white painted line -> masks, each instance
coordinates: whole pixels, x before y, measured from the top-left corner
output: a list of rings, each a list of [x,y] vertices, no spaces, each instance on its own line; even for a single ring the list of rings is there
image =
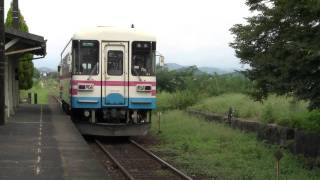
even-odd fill
[[[36,174],[39,175],[40,173],[40,167],[38,165],[36,168]]]
[[[43,112],[43,108],[41,104],[40,107],[40,111],[41,109],[40,113],[39,128],[38,145],[37,152],[36,169],[36,175],[39,175],[41,170],[40,169],[41,153],[41,148],[42,142],[41,144],[42,138],[42,124]]]
[[[20,124],[37,124],[42,122],[16,122],[12,121],[9,123]]]
[[[41,109],[40,116],[40,121],[42,118],[42,114],[43,108],[41,104],[40,107],[40,111]]]

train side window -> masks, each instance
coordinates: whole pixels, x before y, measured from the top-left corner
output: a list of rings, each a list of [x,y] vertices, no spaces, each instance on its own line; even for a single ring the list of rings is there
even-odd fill
[[[108,51],[107,60],[107,71],[108,75],[122,75],[123,73],[123,53],[122,51],[110,50]]]

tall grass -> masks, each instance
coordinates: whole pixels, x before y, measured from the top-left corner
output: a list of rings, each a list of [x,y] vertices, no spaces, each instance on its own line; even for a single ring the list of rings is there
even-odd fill
[[[180,91],[173,93],[162,92],[157,95],[157,109],[160,111],[164,111],[172,109],[184,109],[188,107],[193,105],[201,99],[201,97],[196,95],[190,91],[186,91],[188,90],[184,91]]]
[[[20,97],[21,99],[25,99],[28,97],[28,93],[33,93],[31,94],[37,93],[38,97],[38,104],[47,104],[48,102],[48,98],[49,94],[53,95],[57,95],[59,90],[57,84],[59,83],[54,79],[50,79],[42,79],[34,82],[33,86],[31,89],[27,90],[20,90]]]
[[[219,96],[211,97],[199,102],[190,108],[193,109],[212,112],[223,114],[225,114],[231,106],[233,108],[237,117],[247,118],[268,123],[276,123],[282,125],[290,126],[296,128],[302,128],[307,129],[312,125],[308,125],[308,121],[310,114],[307,108],[308,103],[304,101],[298,101],[290,97],[278,96],[273,95],[263,102],[258,102],[253,100],[246,95],[242,94],[224,94]],[[313,119],[316,117],[319,119],[320,116],[314,116]],[[316,111],[314,114],[317,114]]]
[[[266,147],[266,145],[256,140],[255,135],[248,133],[244,133],[230,128],[222,124],[212,123],[193,117],[187,115],[181,111],[170,111],[163,114],[161,125],[162,134],[157,134],[157,123],[153,123],[152,129],[152,133],[160,137],[163,143],[152,148],[163,155],[167,160],[174,161],[179,167],[183,167],[190,175],[195,174],[213,179],[275,179],[275,159],[273,154],[277,148],[276,146]],[[302,168],[303,164],[299,162],[298,158],[285,151],[284,156],[280,163],[281,169],[281,179],[316,179],[320,177],[320,169],[309,171]]]

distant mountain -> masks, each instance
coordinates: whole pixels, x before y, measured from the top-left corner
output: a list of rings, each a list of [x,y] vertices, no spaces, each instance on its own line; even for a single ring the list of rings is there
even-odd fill
[[[211,67],[199,67],[198,69],[203,72],[205,72],[209,74],[213,74],[215,73],[220,74],[224,74],[232,72],[233,71],[226,70],[228,69],[223,69]]]
[[[39,67],[41,68],[37,68],[39,72],[44,73],[49,73],[54,72],[56,71],[52,69],[47,67]]]
[[[165,66],[168,67],[169,70],[176,70],[181,69],[186,67],[187,66],[183,66],[175,63],[166,63]]]
[[[225,74],[235,72],[235,70],[233,69],[226,69],[211,67],[198,67],[198,69],[202,72],[210,74],[215,74],[213,73],[221,74]],[[189,67],[187,66],[185,66],[174,63],[166,63],[165,66],[168,67],[169,70],[177,70]]]

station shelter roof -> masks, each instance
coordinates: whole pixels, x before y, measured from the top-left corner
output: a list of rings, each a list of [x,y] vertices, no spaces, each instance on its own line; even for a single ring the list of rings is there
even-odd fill
[[[6,28],[5,31],[5,54],[6,56],[15,55],[22,55],[26,53],[44,57],[46,54],[46,41],[44,37],[26,32],[23,32],[19,30],[11,28]]]

